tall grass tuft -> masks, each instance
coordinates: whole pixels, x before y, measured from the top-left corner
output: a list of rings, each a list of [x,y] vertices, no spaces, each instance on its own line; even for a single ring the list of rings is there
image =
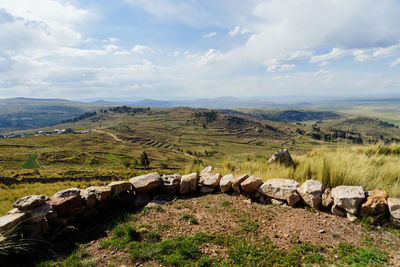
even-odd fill
[[[235,167],[242,173],[246,173],[259,176],[265,181],[274,178],[288,178],[303,182],[308,179],[315,179],[321,181],[328,187],[335,187],[341,185],[359,185],[363,186],[365,190],[371,190],[378,187],[384,188],[391,197],[400,197],[400,145],[391,145],[387,146],[377,145],[372,146],[356,146],[348,148],[343,148],[333,149],[323,148],[315,149],[303,155],[293,156],[296,167],[287,167],[280,165],[271,165],[267,164],[266,160],[253,160],[235,163]],[[223,172],[228,173],[230,169],[224,167]]]

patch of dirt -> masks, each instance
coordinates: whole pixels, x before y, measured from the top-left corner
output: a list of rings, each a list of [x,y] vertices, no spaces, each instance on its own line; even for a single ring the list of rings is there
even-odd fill
[[[288,251],[295,243],[306,242],[316,245],[331,245],[335,247],[341,242],[347,242],[359,247],[365,246],[365,240],[372,240],[375,247],[387,252],[390,263],[396,266],[400,261],[400,237],[379,227],[370,231],[355,223],[351,223],[345,218],[338,217],[321,211],[312,211],[302,208],[296,208],[271,205],[264,205],[252,202],[245,197],[240,195],[211,194],[192,198],[185,198],[176,199],[162,206],[162,210],[154,208],[146,212],[139,212],[136,225],[149,225],[153,229],[158,229],[162,240],[189,235],[201,232],[211,234],[213,233],[227,235],[238,233],[238,231],[249,231],[244,237],[250,241],[257,243],[267,238],[279,247]],[[131,266],[132,264],[127,253],[110,249],[101,249],[99,242],[105,238],[88,243],[86,248],[90,256],[96,258],[100,266],[116,263],[120,266]],[[183,214],[191,215],[195,217],[198,223],[194,224],[187,220],[182,219]],[[211,245],[202,249],[212,256],[215,248]]]

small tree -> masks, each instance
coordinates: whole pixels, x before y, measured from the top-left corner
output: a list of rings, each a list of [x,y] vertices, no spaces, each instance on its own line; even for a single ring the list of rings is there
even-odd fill
[[[144,150],[143,152],[140,156],[140,162],[141,166],[142,166],[146,169],[148,169],[150,165],[150,161],[146,152]]]

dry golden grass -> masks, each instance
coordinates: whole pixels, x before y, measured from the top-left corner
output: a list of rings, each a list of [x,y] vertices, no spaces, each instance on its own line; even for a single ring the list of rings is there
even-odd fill
[[[24,196],[37,194],[40,195],[44,194],[50,197],[55,193],[60,190],[69,188],[73,187],[80,188],[86,188],[92,185],[103,185],[108,184],[108,182],[102,181],[89,181],[91,182],[83,181],[65,181],[67,182],[49,183],[45,184],[41,183],[25,184],[17,184],[8,186],[1,184],[0,187],[0,216],[5,214],[14,207],[11,206],[15,201]]]
[[[228,158],[222,162],[220,171],[224,174],[233,172],[238,173],[246,173],[259,176],[265,181],[274,178],[289,178],[302,182],[308,179],[314,179],[319,180],[327,186],[332,187],[340,185],[359,185],[363,186],[365,190],[371,190],[378,187],[384,188],[391,197],[400,197],[400,145],[394,145],[386,146],[377,145],[373,146],[356,146],[348,148],[341,148],[333,149],[323,148],[315,149],[303,155],[294,155],[293,158],[296,164],[296,168],[277,165],[268,165],[265,159],[253,160],[249,160],[242,162],[236,162]]]

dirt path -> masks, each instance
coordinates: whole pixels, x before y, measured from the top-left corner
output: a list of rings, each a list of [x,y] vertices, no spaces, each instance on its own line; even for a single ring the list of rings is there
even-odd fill
[[[119,138],[119,137],[112,133],[106,131],[94,129],[92,131],[106,134],[110,136],[115,140],[118,142],[126,143],[125,141]]]

